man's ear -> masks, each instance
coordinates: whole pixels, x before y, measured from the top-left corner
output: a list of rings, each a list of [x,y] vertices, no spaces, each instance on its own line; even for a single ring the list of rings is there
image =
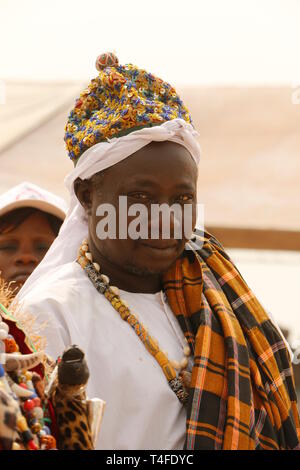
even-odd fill
[[[92,200],[92,185],[90,181],[88,180],[81,180],[81,178],[77,178],[74,183],[74,190],[77,198],[85,210],[85,212],[89,215],[91,214]]]

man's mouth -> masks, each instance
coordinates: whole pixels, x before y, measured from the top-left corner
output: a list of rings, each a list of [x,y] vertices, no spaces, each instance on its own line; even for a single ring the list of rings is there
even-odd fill
[[[173,240],[149,240],[141,242],[141,245],[145,247],[150,250],[153,254],[154,255],[158,255],[163,257],[171,255],[175,253],[178,249],[178,242]]]

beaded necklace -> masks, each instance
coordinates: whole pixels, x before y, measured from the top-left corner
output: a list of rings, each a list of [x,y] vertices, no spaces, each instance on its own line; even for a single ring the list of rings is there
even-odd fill
[[[92,254],[89,252],[88,241],[85,239],[79,249],[77,261],[86,273],[98,292],[104,295],[123,320],[127,322],[133,329],[148,351],[153,356],[160,366],[168,382],[170,387],[181,403],[185,404],[188,399],[188,391],[191,374],[186,370],[188,363],[188,356],[192,353],[187,342],[184,348],[184,357],[181,362],[175,361],[169,361],[167,354],[160,349],[157,340],[151,337],[147,330],[144,326],[130,310],[127,303],[120,298],[119,291],[117,287],[109,285],[109,278],[105,275],[100,273],[100,265],[93,261]],[[176,372],[178,369],[178,375]]]

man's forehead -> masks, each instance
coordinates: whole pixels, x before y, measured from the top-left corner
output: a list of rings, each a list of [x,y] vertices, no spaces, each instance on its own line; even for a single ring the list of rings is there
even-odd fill
[[[174,142],[166,141],[168,142],[153,142],[140,149],[120,162],[104,170],[104,173],[132,174],[141,173],[144,171],[148,174],[153,172],[155,174],[159,174],[164,166],[166,167],[174,173],[177,168],[179,174],[182,170],[183,166],[194,168],[197,166],[192,157],[187,149],[181,145]]]
[[[92,177],[95,190],[100,186],[103,191],[105,187],[110,190],[114,189],[122,191],[138,188],[141,189],[158,188],[162,186],[167,186],[171,188],[176,188],[193,191],[197,180],[197,166],[195,162],[187,149],[181,145],[171,141],[165,141],[161,142],[152,142],[121,161],[97,174]]]
[[[189,153],[186,147],[180,143],[168,140],[164,140],[166,141],[153,141],[148,144],[133,154],[133,155],[137,154],[146,153],[153,153],[157,154],[159,152],[170,153],[168,152],[177,153],[175,154],[180,153],[189,155]]]

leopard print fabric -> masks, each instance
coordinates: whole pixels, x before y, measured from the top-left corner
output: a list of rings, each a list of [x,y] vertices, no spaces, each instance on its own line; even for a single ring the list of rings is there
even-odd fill
[[[51,399],[55,410],[56,418],[59,430],[58,443],[58,448],[61,450],[92,450],[94,449],[90,427],[85,392],[78,395],[73,396],[62,387],[57,386],[54,391]]]

